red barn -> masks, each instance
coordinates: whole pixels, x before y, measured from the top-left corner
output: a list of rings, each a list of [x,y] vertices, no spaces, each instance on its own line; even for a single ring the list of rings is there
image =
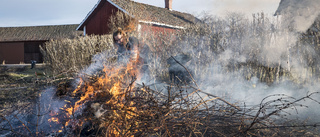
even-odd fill
[[[154,32],[173,31],[186,28],[188,25],[193,24],[200,20],[196,18],[193,15],[172,10],[172,0],[165,0],[165,7],[163,8],[140,3],[129,0],[100,0],[88,14],[81,24],[67,25],[36,26],[24,27],[0,27],[0,64],[4,63],[7,64],[30,63],[30,60],[36,60],[38,63],[43,61],[39,46],[52,39],[69,38],[73,38],[82,34],[86,35],[97,34],[95,35],[111,34],[111,30],[109,30],[109,19],[119,11],[138,21],[138,25],[136,27],[138,32],[143,32],[148,29]]]
[[[71,25],[61,25],[39,26],[17,27],[0,27],[0,64],[13,64],[26,63],[30,63],[31,60],[35,60],[38,64],[44,61],[40,52],[40,46],[44,45],[44,43],[52,39],[71,38],[82,35],[82,31],[76,31],[76,29],[79,24],[75,24]]]
[[[168,30],[168,31],[172,31],[178,29],[185,29],[188,25],[196,23],[199,20],[190,14],[180,12],[172,10],[172,0],[165,0],[165,8],[158,7],[136,2],[129,0],[99,0],[97,4],[94,7],[88,14],[78,27],[77,30],[83,30],[84,35],[89,35],[93,34],[97,35],[110,34],[112,33],[108,26],[109,21],[111,16],[115,15],[119,11],[124,13],[128,15],[138,21],[137,31],[139,32],[144,31],[147,27],[156,32]]]

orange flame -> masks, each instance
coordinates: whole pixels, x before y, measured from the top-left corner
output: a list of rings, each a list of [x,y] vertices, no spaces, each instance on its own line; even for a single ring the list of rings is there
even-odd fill
[[[55,117],[53,117],[47,121],[52,122],[59,123],[59,119]]]
[[[96,98],[98,93],[103,92],[110,96],[110,99],[105,102],[105,104],[115,106],[109,113],[113,116],[117,118],[121,118],[130,119],[138,114],[134,112],[138,110],[133,106],[135,102],[126,100],[127,92],[134,88],[133,80],[129,81],[134,77],[139,76],[139,67],[138,69],[139,59],[134,59],[124,66],[116,67],[109,67],[105,66],[103,70],[105,74],[104,76],[97,78],[96,82],[92,83],[87,83],[80,79],[79,85],[73,92],[73,94],[78,94],[82,95],[78,101],[72,106],[65,105],[62,109],[66,112],[66,119],[70,119],[64,123],[65,126],[72,125],[82,125],[83,121],[75,120],[72,119],[73,114],[81,109],[83,105],[87,102]],[[108,129],[109,133],[116,136],[120,136],[119,128],[117,130],[117,125],[114,120],[104,126],[112,128]],[[54,118],[48,119],[51,121],[60,121]],[[134,96],[134,94],[129,94],[129,96]],[[70,101],[65,101],[70,103]]]

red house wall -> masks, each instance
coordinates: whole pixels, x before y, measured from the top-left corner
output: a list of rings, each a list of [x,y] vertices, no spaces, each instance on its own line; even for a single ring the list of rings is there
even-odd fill
[[[97,35],[110,34],[110,31],[108,27],[108,23],[110,16],[114,13],[112,12],[117,13],[115,12],[119,10],[114,6],[107,2],[99,5],[98,6],[95,13],[93,13],[93,15],[85,25],[86,27],[86,34],[89,35],[93,34]]]
[[[153,26],[152,25],[151,29],[153,32],[160,33],[172,33],[176,32],[176,29],[169,28],[167,27]]]
[[[173,36],[172,33],[174,33],[178,31],[177,29],[168,28],[168,27],[157,26],[155,25],[141,24],[140,32],[142,35],[145,34],[150,35],[152,37],[153,41],[152,43],[156,45],[149,45],[155,48],[154,50],[158,51],[163,50],[163,46],[162,44],[164,39],[165,39],[167,43],[173,42],[176,38],[174,34]],[[147,37],[149,37],[148,35]]]
[[[89,18],[86,19],[86,22],[83,23],[83,26],[87,27],[85,29],[87,35],[98,35],[111,34],[108,23],[109,23],[110,17],[116,13],[118,11],[120,11],[120,9],[119,9],[110,3],[106,1],[101,1],[97,7],[93,10]],[[166,33],[170,32],[174,32],[178,29],[175,29],[163,26],[152,25],[148,24],[143,24],[142,22],[142,28],[140,29],[141,33],[144,33],[146,31],[150,31],[156,33],[161,33],[165,32]]]
[[[1,62],[1,65],[4,60],[6,64],[19,64],[20,62],[24,62],[24,42],[15,42],[9,43],[11,42],[8,42],[4,43],[0,43],[0,64]]]

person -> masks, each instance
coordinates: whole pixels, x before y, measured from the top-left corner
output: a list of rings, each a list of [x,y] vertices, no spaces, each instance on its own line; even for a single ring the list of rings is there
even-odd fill
[[[35,68],[36,64],[36,60],[31,60],[31,69]]]
[[[118,61],[125,61],[123,60],[129,58],[130,60],[137,61],[139,57],[139,53],[138,50],[139,46],[139,42],[137,38],[133,37],[127,37],[127,35],[121,28],[117,28],[119,29],[113,33],[113,37],[114,45],[116,46],[117,50],[118,57]]]
[[[148,54],[150,50],[148,45],[142,45],[136,37],[128,37],[128,36],[125,31],[124,31],[120,28],[118,28],[113,34],[113,38],[114,44],[116,47],[117,48],[118,62],[121,62],[134,61],[136,66],[139,69],[140,73],[144,74],[149,73],[149,68],[147,64],[147,54]]]

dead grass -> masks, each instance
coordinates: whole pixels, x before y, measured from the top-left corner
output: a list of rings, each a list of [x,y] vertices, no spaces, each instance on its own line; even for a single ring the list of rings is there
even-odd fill
[[[37,98],[39,93],[38,91],[46,85],[47,83],[43,81],[46,77],[44,75],[45,71],[44,70],[44,66],[40,65],[33,69],[32,68],[31,70],[29,65],[25,66],[21,66],[17,65],[19,66],[9,66],[11,67],[4,66],[0,66],[1,70],[0,83],[0,101],[1,115],[9,114],[12,112],[25,106],[27,106]]]

